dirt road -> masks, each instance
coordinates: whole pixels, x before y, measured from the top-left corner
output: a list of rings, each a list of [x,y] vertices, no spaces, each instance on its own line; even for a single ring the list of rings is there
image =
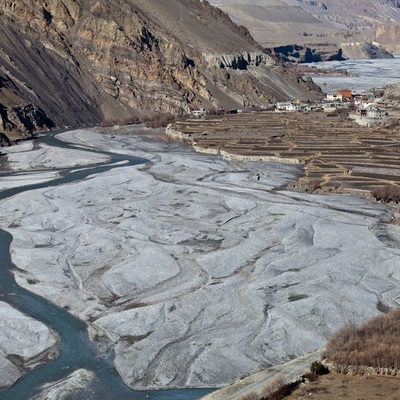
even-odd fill
[[[267,384],[273,380],[273,378],[279,375],[283,376],[286,382],[294,381],[306,371],[313,361],[321,359],[324,349],[320,349],[306,355],[290,361],[286,363],[268,368],[256,374],[252,375],[233,384],[211,393],[200,399],[201,400],[239,400],[249,393],[254,392],[258,393]]]

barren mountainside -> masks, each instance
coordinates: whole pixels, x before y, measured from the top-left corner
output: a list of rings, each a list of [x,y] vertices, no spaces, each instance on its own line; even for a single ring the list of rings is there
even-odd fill
[[[391,34],[386,34],[381,47],[379,37],[373,33],[377,26],[398,25],[400,18],[400,9],[398,0],[329,0],[323,1],[301,0],[211,0],[212,4],[227,12],[236,23],[246,26],[255,39],[266,48],[275,48],[276,54],[282,54],[290,60],[313,61],[349,58],[376,58],[391,57],[385,49],[391,52],[399,40]],[[288,46],[296,46],[294,51]]]
[[[375,26],[381,24],[398,24],[400,17],[400,2],[397,0],[321,0],[317,1],[311,0],[285,0],[285,3],[291,6],[298,5],[321,21],[328,21],[336,27],[344,29],[350,29],[366,31],[370,34]]]
[[[380,43],[389,51],[395,54],[400,54],[400,24],[393,25],[395,24],[384,24],[382,25],[376,25],[374,32],[374,40]]]
[[[269,101],[298,97],[316,97],[315,86],[299,78],[295,72],[286,70],[262,49],[251,37],[245,28],[237,26],[220,10],[209,5],[207,1],[191,0],[49,0],[45,2],[35,0],[5,1],[0,5],[0,131],[18,131],[24,123],[18,116],[17,108],[29,107],[43,118],[30,125],[35,127],[92,124],[102,121],[126,122],[152,112],[186,112],[199,107],[239,107],[264,104]]]

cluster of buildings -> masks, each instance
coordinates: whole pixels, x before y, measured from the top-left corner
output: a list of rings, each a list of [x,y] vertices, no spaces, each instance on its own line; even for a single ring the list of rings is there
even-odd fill
[[[299,100],[295,100],[286,102],[278,102],[273,105],[276,112],[299,112],[320,111],[331,112],[339,108],[347,108],[351,107],[352,111],[349,116],[361,125],[369,126],[376,122],[380,122],[388,117],[385,105],[376,100],[372,94],[357,94],[350,90],[338,90],[333,94],[328,94],[323,101],[315,102],[303,102]],[[197,118],[202,117],[210,113],[204,108],[192,110],[192,115]],[[235,114],[244,111],[242,110],[232,109],[223,113]]]
[[[303,103],[299,100],[288,102],[284,102],[276,103],[275,107],[275,111],[280,112],[280,111],[291,112],[295,111],[300,112],[323,110],[323,111],[330,112],[338,108],[347,108],[351,106],[354,110],[348,115],[361,125],[368,126],[372,125],[373,123],[382,121],[388,117],[388,113],[386,109],[385,105],[376,100],[372,94],[357,94],[350,90],[337,90],[337,92],[333,94],[328,94],[322,102],[316,103]]]

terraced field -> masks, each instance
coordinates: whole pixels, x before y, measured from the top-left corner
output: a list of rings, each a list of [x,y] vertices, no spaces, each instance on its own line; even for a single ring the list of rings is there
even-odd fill
[[[289,113],[259,112],[213,117],[209,116],[204,119],[189,119],[177,121],[167,128],[167,133],[172,137],[192,143],[195,150],[202,152],[220,154],[229,159],[264,161],[278,161],[304,164],[305,175],[291,185],[292,189],[311,191],[315,190],[348,193],[369,193],[374,187],[389,184],[400,184],[400,134],[377,128],[369,128],[360,126],[351,120],[339,116],[321,112],[305,113]]]

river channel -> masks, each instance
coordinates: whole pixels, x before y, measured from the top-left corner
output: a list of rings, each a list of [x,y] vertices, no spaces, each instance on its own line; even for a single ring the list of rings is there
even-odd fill
[[[62,379],[81,367],[96,374],[93,383],[73,399],[95,400],[100,399],[152,399],[156,400],[179,399],[189,400],[199,398],[212,390],[210,389],[198,389],[151,391],[134,391],[124,384],[113,365],[113,353],[107,356],[101,355],[88,337],[86,324],[73,316],[65,310],[17,285],[11,271],[17,267],[13,264],[10,254],[10,245],[13,238],[8,232],[0,229],[0,298],[25,314],[45,324],[51,329],[57,332],[62,340],[59,349],[59,356],[53,361],[36,368],[19,379],[11,388],[0,391],[0,400],[23,400],[31,398],[40,391],[41,385]],[[145,159],[122,154],[118,154],[92,149],[83,149],[88,151],[109,156],[110,160],[101,165],[68,168],[57,170],[62,177],[53,180],[49,182],[29,185],[0,191],[0,201],[23,192],[49,187],[61,185],[84,179],[89,176],[116,168],[146,163]],[[76,148],[58,140],[54,134],[38,138],[38,142],[66,149],[76,149]],[[0,176],[10,175],[3,172]]]
[[[370,92],[374,88],[381,88],[400,82],[400,55],[397,55],[393,58],[387,59],[334,61],[311,63],[307,65],[314,66],[320,69],[324,69],[335,72],[340,72],[332,75],[329,71],[327,74],[310,74],[314,82],[321,87],[323,91],[329,94],[334,93],[338,90],[345,89],[349,89],[358,93]]]

